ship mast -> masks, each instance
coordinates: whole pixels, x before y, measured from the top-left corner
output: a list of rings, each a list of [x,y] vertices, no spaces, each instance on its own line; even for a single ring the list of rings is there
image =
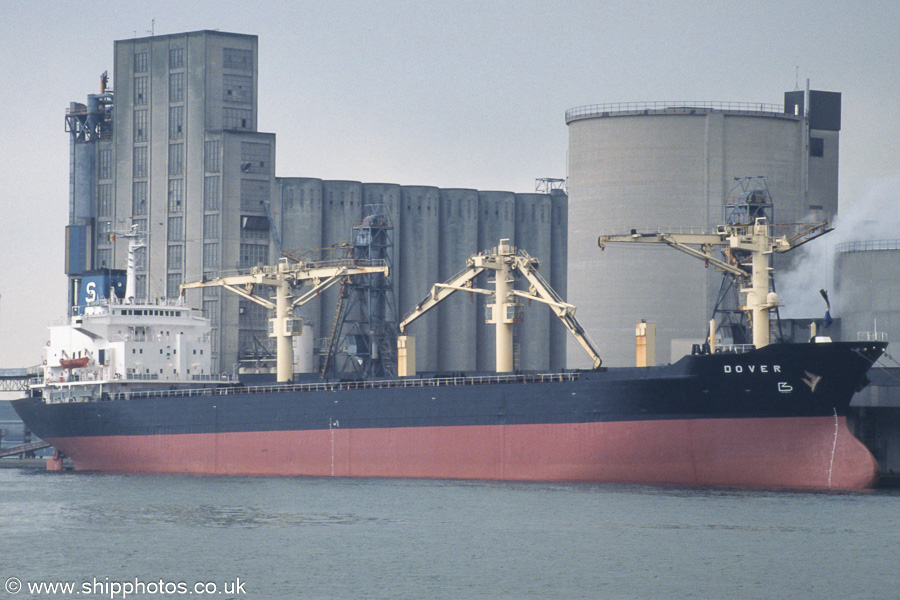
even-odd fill
[[[112,232],[112,239],[119,237],[129,239],[126,268],[126,285],[124,301],[127,304],[134,304],[136,300],[136,273],[137,251],[138,249],[147,247],[145,235],[139,231],[137,225],[132,225],[129,231],[116,231]],[[110,298],[114,298],[111,293]]]
[[[131,232],[124,234],[123,237],[129,238],[126,273],[126,284],[125,303],[132,304],[136,302],[136,256],[138,248],[146,248],[146,242],[142,234],[137,231],[137,226],[133,226]]]
[[[602,251],[607,243],[661,243],[701,260],[735,276],[741,285],[741,292],[746,294],[746,304],[741,307],[750,317],[753,345],[759,349],[770,343],[770,331],[769,310],[781,305],[778,295],[771,291],[772,273],[770,258],[773,253],[784,253],[830,231],[826,223],[795,224],[799,231],[790,237],[786,235],[776,236],[773,231],[774,226],[764,218],[758,218],[751,224],[719,225],[714,233],[675,233],[661,232],[639,233],[634,229],[629,234],[603,235],[598,238],[598,244]],[[711,254],[714,248],[725,248],[726,260],[717,259]],[[736,255],[739,251],[750,255],[749,263],[739,260]]]

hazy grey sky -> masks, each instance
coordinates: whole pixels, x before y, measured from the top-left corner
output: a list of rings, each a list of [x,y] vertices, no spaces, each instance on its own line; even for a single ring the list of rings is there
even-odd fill
[[[531,192],[535,177],[565,177],[567,141],[564,110],[584,104],[622,101],[689,100],[782,103],[783,93],[810,78],[812,88],[843,92],[840,202],[851,202],[881,178],[899,173],[900,3],[892,1],[817,2],[767,1],[746,2],[668,1],[375,2],[206,2],[36,1],[0,0],[0,196],[3,224],[0,253],[0,368],[38,364],[48,324],[65,315],[64,230],[68,217],[68,140],[62,116],[67,105],[99,90],[99,74],[113,68],[113,40],[149,35],[153,18],[156,35],[212,29],[259,35],[259,129],[277,134],[277,175]]]

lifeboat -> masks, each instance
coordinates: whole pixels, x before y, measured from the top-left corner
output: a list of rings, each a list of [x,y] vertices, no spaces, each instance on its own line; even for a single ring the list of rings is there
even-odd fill
[[[62,368],[70,370],[87,366],[89,361],[89,357],[81,357],[77,358],[61,358],[59,362]]]

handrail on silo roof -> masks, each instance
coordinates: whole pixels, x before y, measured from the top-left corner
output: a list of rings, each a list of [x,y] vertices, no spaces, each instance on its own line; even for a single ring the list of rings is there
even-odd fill
[[[565,116],[567,123],[574,119],[601,116],[611,116],[617,114],[628,114],[639,113],[643,111],[662,111],[672,109],[680,112],[692,110],[716,110],[742,112],[784,114],[784,105],[767,103],[732,102],[716,101],[647,101],[645,102],[620,102],[586,105],[573,108],[566,111]]]
[[[900,239],[886,239],[884,240],[873,240],[861,241],[845,242],[837,245],[835,252],[842,253],[887,250],[896,250],[900,249]]]

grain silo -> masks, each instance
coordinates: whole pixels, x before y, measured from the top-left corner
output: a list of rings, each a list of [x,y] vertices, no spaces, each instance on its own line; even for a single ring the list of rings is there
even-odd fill
[[[303,251],[323,247],[322,226],[323,220],[323,180],[315,178],[279,178],[281,199],[282,229],[282,245],[284,250],[293,255],[302,255]],[[321,302],[310,302],[296,309],[295,316],[312,325],[311,337],[320,338],[325,335],[323,331],[323,306]],[[303,340],[305,346],[307,340]]]
[[[551,260],[552,233],[550,225],[551,199],[547,194],[533,193],[529,194],[516,194],[516,210],[515,237],[519,246],[534,257],[542,257],[540,273],[548,281],[552,280],[553,268]],[[549,353],[541,351],[546,346],[550,337],[551,319],[557,319],[544,303],[523,301],[525,309],[523,322],[517,326],[515,334],[515,344],[519,351],[519,364],[521,369],[528,370],[546,371],[550,368]],[[527,291],[529,286],[527,281],[520,279],[517,283],[518,288]]]
[[[578,306],[578,318],[597,344],[607,366],[634,364],[634,324],[642,319],[657,323],[657,362],[677,361],[670,348],[683,348],[688,340],[702,339],[714,307],[722,275],[680,254],[661,247],[611,247],[601,254],[596,242],[599,234],[709,227],[722,223],[725,201],[737,177],[764,176],[774,201],[774,219],[780,223],[832,219],[837,210],[838,133],[840,129],[840,93],[814,92],[787,92],[784,105],[710,102],[659,102],[603,104],[574,108],[565,113],[569,131],[568,300]],[[588,366],[572,342],[568,348],[569,366]]]
[[[399,235],[395,243],[400,258],[399,265],[395,265],[395,273],[399,281],[399,305],[403,314],[416,305],[429,293],[439,274],[440,204],[439,188],[428,186],[401,186],[401,197]],[[439,350],[440,338],[439,315],[435,310],[416,320],[411,332],[416,336],[417,366],[420,371],[439,371]]]
[[[471,189],[441,189],[440,196],[439,281],[446,281],[465,268],[469,257],[478,252],[478,191]],[[455,293],[436,308],[439,316],[440,333],[439,362],[442,371],[475,371],[477,363],[477,322],[480,316],[474,296],[470,298],[466,293]]]
[[[551,242],[551,250],[549,262],[551,272],[549,280],[551,285],[563,299],[568,298],[567,281],[568,281],[567,264],[568,197],[562,189],[550,190],[551,211],[550,218]],[[567,361],[566,346],[569,335],[565,328],[555,315],[550,315],[551,322],[549,346],[550,366],[551,370],[558,370],[565,367]],[[547,258],[543,257],[546,265]]]
[[[532,224],[532,205],[547,201],[537,197],[524,204],[528,213],[517,218],[515,193],[457,189],[275,176],[275,134],[258,131],[258,44],[256,36],[212,31],[201,31],[116,41],[114,74],[118,95],[107,89],[103,75],[100,93],[88,95],[86,103],[71,103],[66,114],[66,130],[71,142],[69,212],[66,247],[70,308],[84,272],[99,268],[125,268],[125,245],[111,233],[131,223],[146,236],[147,247],[138,252],[136,286],[138,297],[178,298],[181,283],[209,280],[279,260],[281,251],[298,252],[306,259],[322,258],[305,251],[368,238],[359,228],[385,230],[383,218],[373,225],[371,204],[390,217],[394,312],[405,315],[438,283],[462,269],[468,257],[507,238],[514,244],[524,225],[529,237],[542,242],[539,253],[524,239],[521,244],[553,272],[552,285],[564,292],[565,248],[565,193],[551,195],[554,219]],[[464,296],[452,298],[413,325],[421,355],[419,369],[453,371],[494,368],[494,334],[483,322],[484,296],[470,301]],[[185,300],[212,320],[213,368],[229,371],[236,367],[267,368],[275,343],[267,336],[268,310],[240,295],[209,287],[185,294]],[[334,286],[294,313],[305,322],[313,323],[320,351],[331,339],[339,303],[339,286]],[[552,334],[548,344],[526,333],[527,346],[544,354],[551,352],[550,366],[559,366],[564,346]],[[382,294],[355,283],[355,295]],[[552,227],[550,256],[545,256],[547,235],[542,227]],[[525,357],[522,364],[545,364],[547,360]],[[343,312],[359,324],[352,305]],[[355,358],[364,355],[354,338]],[[304,354],[308,354],[309,338],[304,338]],[[380,241],[364,249],[383,248]],[[488,340],[480,348],[475,338]]]

